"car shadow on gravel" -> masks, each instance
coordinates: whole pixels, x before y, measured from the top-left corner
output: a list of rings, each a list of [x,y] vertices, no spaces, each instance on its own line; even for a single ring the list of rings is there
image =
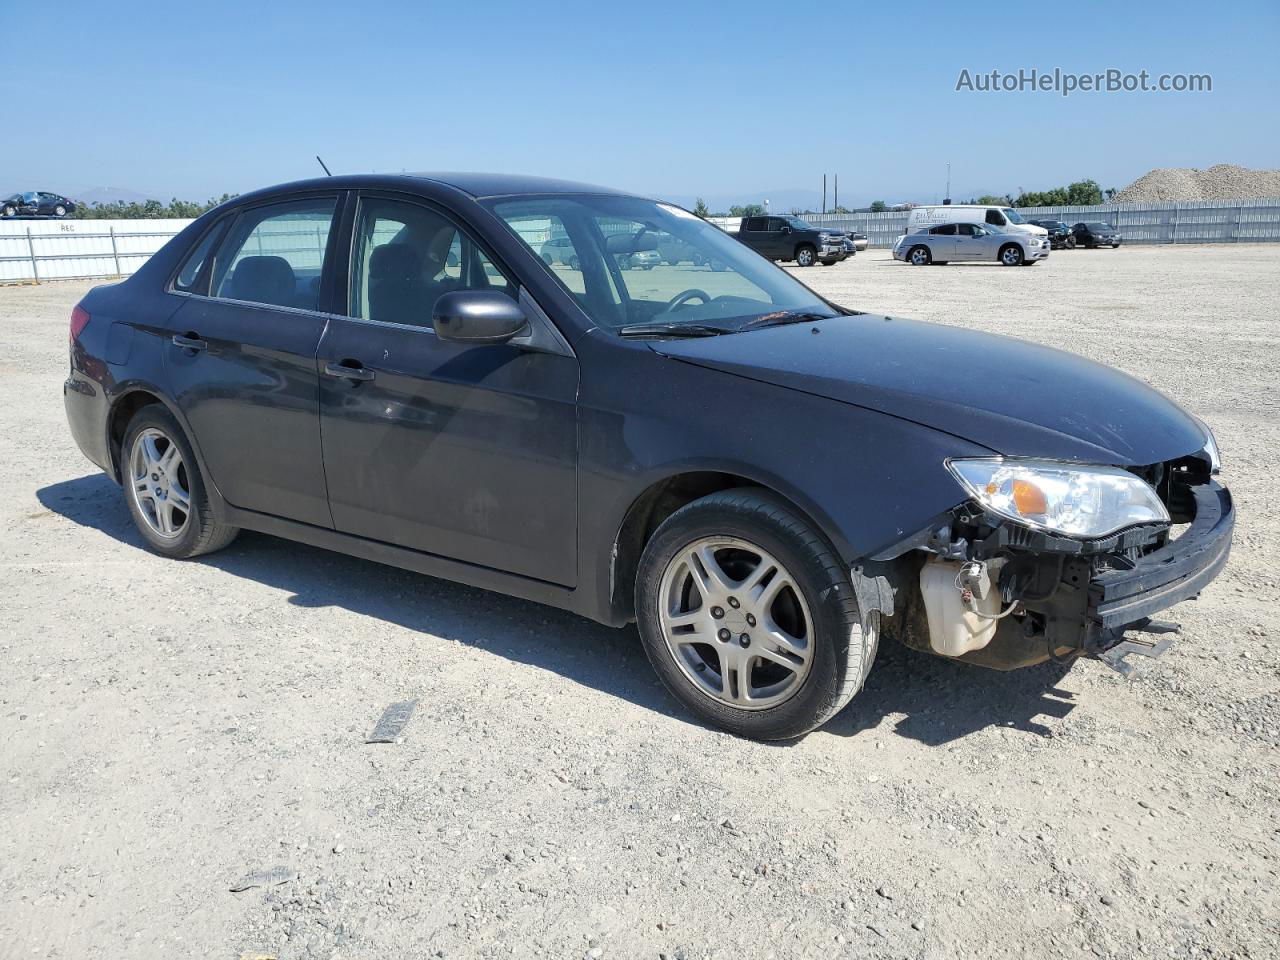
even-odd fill
[[[483,649],[516,662],[530,664],[668,716],[703,726],[669,696],[652,671],[633,627],[616,630],[552,608],[262,534],[244,532],[229,548],[193,561],[289,592],[288,603],[309,608],[336,607]],[[826,733],[850,737],[879,726],[886,717],[895,717],[893,732],[929,745],[944,744],[990,726],[1007,726],[1045,736],[1050,730],[1036,717],[1063,717],[1072,709],[1071,694],[1054,686],[1068,668],[1054,664],[1004,674],[917,653],[895,643],[883,644],[865,688],[846,709],[823,728]],[[37,498],[48,510],[141,550],[143,545],[116,485],[101,472],[38,489]]]

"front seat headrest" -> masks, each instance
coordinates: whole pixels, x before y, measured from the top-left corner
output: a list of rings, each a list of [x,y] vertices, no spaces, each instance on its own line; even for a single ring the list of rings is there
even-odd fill
[[[371,279],[380,280],[392,279],[409,280],[421,278],[422,258],[414,248],[404,243],[388,243],[375,248],[370,258],[369,271]]]

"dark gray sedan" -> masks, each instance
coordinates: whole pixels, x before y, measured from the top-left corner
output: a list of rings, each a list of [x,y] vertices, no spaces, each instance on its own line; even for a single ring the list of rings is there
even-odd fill
[[[1005,337],[864,313],[829,302],[729,235],[677,206],[600,188],[517,176],[451,175],[331,177],[241,195],[193,222],[125,282],[93,288],[72,313],[65,413],[81,451],[119,483],[143,545],[166,558],[191,558],[220,549],[248,528],[566,609],[616,627],[635,621],[650,661],[673,695],[697,716],[743,736],[793,738],[832,718],[861,688],[885,634],[923,652],[1001,669],[1094,656],[1124,670],[1129,651],[1159,652],[1168,639],[1146,640],[1155,613],[1199,593],[1226,563],[1235,516],[1208,427],[1138,380],[1078,357]],[[685,244],[713,269],[647,256],[675,242]],[[623,271],[618,259],[644,254],[653,269]]]

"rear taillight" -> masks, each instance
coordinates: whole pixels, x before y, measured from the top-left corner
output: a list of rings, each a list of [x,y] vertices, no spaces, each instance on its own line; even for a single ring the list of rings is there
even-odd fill
[[[80,306],[78,304],[72,311],[70,323],[70,338],[73,342],[78,338],[90,321],[91,317],[89,313]]]

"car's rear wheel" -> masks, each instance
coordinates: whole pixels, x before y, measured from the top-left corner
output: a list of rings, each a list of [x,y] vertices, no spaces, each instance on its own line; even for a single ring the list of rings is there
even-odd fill
[[[908,254],[908,261],[913,265],[921,266],[930,264],[932,260],[931,254],[928,248],[922,245],[917,245],[910,250]]]
[[[17,211],[15,207],[8,205],[3,207],[2,213],[4,218],[12,218],[17,215]]]
[[[739,735],[765,740],[790,739],[816,728],[840,710],[861,687],[874,658],[878,641],[879,613],[862,622],[847,571],[828,542],[789,506],[761,491],[747,488],[711,494],[678,510],[660,526],[644,549],[636,580],[636,615],[647,655],[667,688],[689,709],[706,720]]]
[[[54,211],[54,215],[57,217],[64,217],[67,213],[67,208],[63,205],[60,204],[55,206]]]
[[[214,518],[193,451],[174,417],[160,405],[152,404],[141,409],[129,424],[121,450],[121,478],[130,513],[147,546],[155,552],[171,558],[185,559],[222,549],[236,537],[238,528],[217,522]]]
[[[1001,263],[1006,266],[1017,266],[1022,264],[1024,260],[1023,251],[1015,244],[1008,244],[1000,250],[999,257]]]
[[[815,264],[816,256],[816,249],[810,245],[803,244],[797,247],[794,258],[797,265],[801,267],[810,267]]]

